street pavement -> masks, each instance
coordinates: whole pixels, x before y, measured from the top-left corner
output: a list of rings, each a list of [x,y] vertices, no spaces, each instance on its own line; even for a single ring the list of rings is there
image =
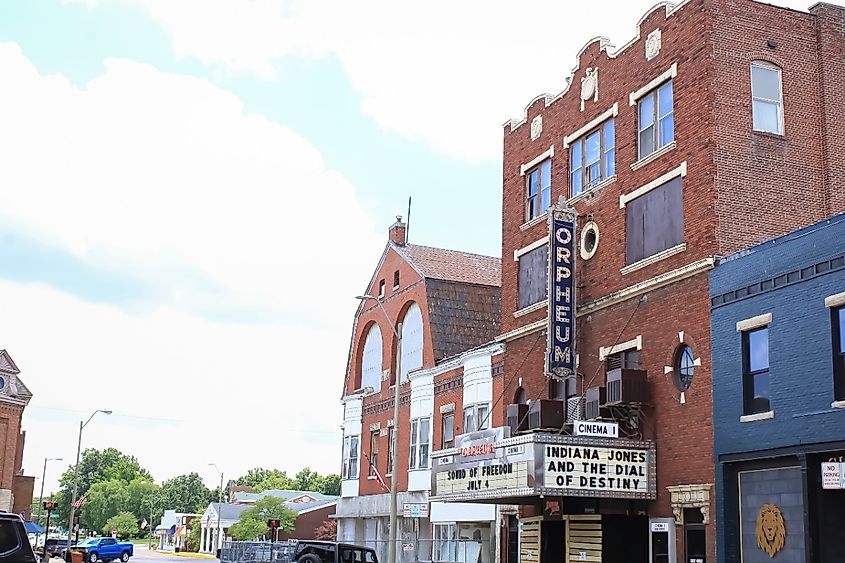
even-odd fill
[[[145,546],[136,546],[134,552],[135,555],[130,559],[130,563],[217,563],[218,559],[191,558],[191,557],[177,556],[171,553],[152,551]]]

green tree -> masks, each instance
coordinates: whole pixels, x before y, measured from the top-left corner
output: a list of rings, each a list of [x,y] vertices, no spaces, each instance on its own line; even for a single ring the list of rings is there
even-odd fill
[[[168,480],[162,484],[160,494],[163,503],[167,509],[173,509],[179,512],[202,512],[212,500],[217,501],[217,495],[209,490],[196,472],[185,475],[181,475]]]
[[[82,453],[79,465],[77,498],[84,496],[95,483],[113,480],[127,484],[136,478],[148,481],[153,481],[150,473],[140,465],[135,457],[126,455],[114,448],[108,448],[101,451],[90,447]],[[56,499],[59,504],[58,510],[53,513],[63,525],[67,525],[67,516],[72,494],[74,472],[72,464],[60,477],[60,484],[61,488]],[[83,523],[90,524],[83,519]]]
[[[318,492],[322,483],[322,477],[316,472],[307,467],[306,467],[296,474],[294,482],[294,486],[296,490]]]
[[[187,549],[194,552],[198,552],[201,542],[201,518],[195,517],[188,522],[189,530],[187,536]]]
[[[340,496],[341,479],[339,474],[329,474],[324,477],[319,492],[327,495]]]
[[[256,492],[260,492],[273,489],[282,490],[289,490],[295,488],[294,481],[286,475],[284,471],[273,473],[253,487]]]
[[[254,488],[260,483],[272,475],[277,470],[270,470],[258,467],[248,470],[248,473],[234,480],[235,485],[242,486],[246,486]]]
[[[95,483],[90,487],[86,495],[87,500],[81,510],[81,521],[89,528],[99,530],[104,528],[107,521],[121,512],[125,512],[129,499],[128,485],[118,480],[109,480]]]
[[[278,519],[282,522],[280,528],[284,531],[290,532],[294,530],[297,513],[284,505],[284,500],[271,496],[267,496],[258,500],[254,506],[243,511],[239,522],[230,528],[230,533],[234,539],[243,541],[250,540],[265,536],[269,531],[266,523],[268,519]]]
[[[124,511],[113,516],[105,523],[101,529],[102,533],[109,534],[113,530],[117,530],[117,534],[120,539],[126,539],[136,534],[139,529],[139,525],[133,513]]]

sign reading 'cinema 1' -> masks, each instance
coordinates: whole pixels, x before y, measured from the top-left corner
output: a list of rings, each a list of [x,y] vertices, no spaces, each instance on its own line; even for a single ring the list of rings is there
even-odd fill
[[[549,271],[549,301],[546,360],[545,365],[546,374],[557,379],[562,379],[575,374],[575,285],[574,281],[575,261],[575,243],[576,215],[574,211],[554,209],[550,214]]]

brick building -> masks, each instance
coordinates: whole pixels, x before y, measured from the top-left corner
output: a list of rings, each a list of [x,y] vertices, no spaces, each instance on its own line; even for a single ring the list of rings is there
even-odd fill
[[[770,560],[809,563],[832,563],[841,561],[845,546],[845,493],[840,462],[845,459],[845,220],[844,214],[724,258],[710,273],[711,285],[715,452],[717,458],[716,489],[720,501],[718,529],[720,560],[759,563]],[[758,537],[766,519],[774,524],[768,536]]]
[[[22,429],[22,418],[24,410],[33,396],[19,377],[19,370],[6,350],[0,350],[0,455],[0,506],[0,510],[23,513],[29,520],[33,495],[34,477],[23,475],[22,460],[26,434]]]
[[[681,561],[693,563],[716,561],[716,507],[713,447],[709,278],[716,259],[845,210],[845,169],[841,166],[845,136],[841,95],[845,81],[845,10],[819,3],[806,13],[746,0],[690,0],[679,4],[661,3],[639,19],[633,40],[614,51],[602,37],[589,41],[578,54],[575,69],[561,94],[539,96],[529,104],[522,118],[504,125],[501,324],[497,341],[505,344],[501,402],[493,418],[510,422],[503,436],[474,436],[469,454],[435,451],[435,461],[452,456],[450,471],[505,471],[506,477],[477,484],[470,478],[432,493],[436,501],[476,501],[519,506],[503,511],[502,561]],[[550,321],[548,263],[574,255],[571,273],[575,295],[576,375],[557,381],[545,375],[546,352]],[[573,248],[550,252],[549,210],[559,201],[578,216]],[[618,424],[586,426],[589,437],[572,436],[574,420],[587,417]],[[604,471],[633,472],[640,480],[611,481]],[[552,279],[552,305],[558,317],[559,279]],[[616,428],[621,438],[608,440],[600,436],[606,430]]]
[[[490,257],[405,243],[405,224],[399,219],[390,229],[388,242],[364,294],[378,299],[363,299],[355,316],[342,401],[344,406],[341,499],[337,502],[338,540],[369,544],[377,549],[380,560],[386,560],[388,538],[392,455],[397,455],[400,518],[397,536],[403,546],[398,552],[401,561],[463,560],[465,549],[478,550],[490,561],[495,548],[496,506],[431,503],[427,500],[431,481],[431,451],[454,443],[455,436],[467,430],[502,423],[491,415],[500,382],[502,346],[492,341],[499,332],[500,260]],[[394,387],[398,365],[400,371],[400,418],[394,426]],[[401,358],[397,358],[396,332],[401,331]],[[391,444],[395,428],[398,445],[394,453]]]

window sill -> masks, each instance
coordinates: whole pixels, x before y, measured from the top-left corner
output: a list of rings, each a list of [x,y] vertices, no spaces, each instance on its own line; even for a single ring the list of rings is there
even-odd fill
[[[367,480],[376,480],[376,476],[372,475],[371,475],[367,477]]]
[[[547,308],[548,304],[548,300],[547,299],[523,308],[514,312],[513,315],[514,318],[518,318],[542,309]]]
[[[617,181],[617,175],[614,174],[591,187],[572,197],[567,201],[570,206],[577,202],[590,199],[600,190]]]
[[[547,219],[547,213],[544,212],[540,215],[526,222],[519,227],[520,231],[524,231],[538,224],[545,222]]]
[[[779,133],[760,130],[752,129],[752,133],[759,136],[764,137],[780,140],[786,140],[785,134]]]
[[[643,167],[664,155],[670,152],[676,148],[676,141],[672,141],[672,142],[664,146],[652,153],[631,164],[630,168],[635,171]]]
[[[836,400],[831,403],[831,408],[836,409],[845,409],[845,400]]]
[[[772,419],[774,418],[774,410],[770,410],[765,412],[747,415],[740,416],[740,422],[743,423]]]
[[[652,255],[624,267],[619,270],[622,275],[626,275],[673,256],[686,250],[686,246],[685,242]]]

